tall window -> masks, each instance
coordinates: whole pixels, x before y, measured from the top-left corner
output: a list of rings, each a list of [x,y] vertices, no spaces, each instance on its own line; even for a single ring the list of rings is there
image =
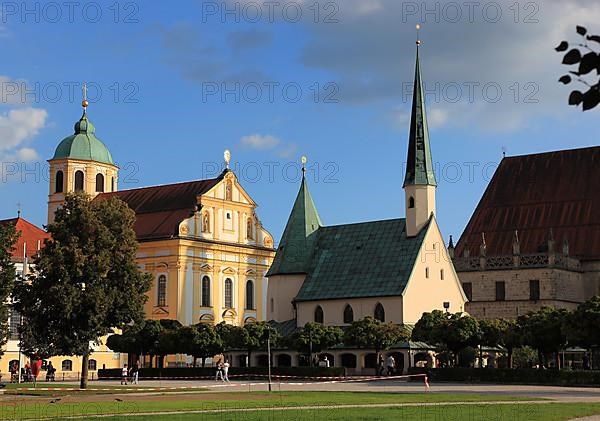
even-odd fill
[[[56,174],[55,183],[55,193],[62,193],[64,190],[64,175],[63,171],[58,170]]]
[[[440,279],[443,280],[444,280],[444,269],[441,269],[440,272]]]
[[[158,279],[157,292],[157,306],[161,307],[165,307],[166,305],[167,280],[167,277],[164,275],[160,275]]]
[[[415,206],[415,199],[411,196],[409,199],[409,208],[414,208]]]
[[[233,306],[233,281],[229,278],[228,277],[225,281],[225,307],[228,308],[232,308]]]
[[[252,218],[248,218],[247,223],[247,239],[252,239],[254,238],[253,229],[253,223]]]
[[[19,312],[13,309],[10,314],[9,325],[9,339],[12,340],[19,340],[19,334],[18,329],[21,323],[21,316]]]
[[[427,266],[425,269],[425,276],[428,280],[429,276],[429,269]]]
[[[350,305],[346,305],[343,315],[343,322],[348,324],[353,322],[354,320],[354,316],[352,307]]]
[[[104,177],[102,174],[98,173],[96,176],[96,192],[102,193],[103,191],[104,193]]]
[[[495,299],[497,301],[504,301],[505,299],[505,282],[503,281],[499,281],[495,283],[495,290],[496,288]]]
[[[374,314],[374,318],[382,322],[385,322],[385,311],[383,305],[380,303],[378,303],[375,308]]]
[[[252,280],[248,280],[246,284],[246,309],[253,310],[255,309],[254,300],[254,284]]]
[[[76,191],[83,191],[84,189],[84,172],[79,170],[75,172],[74,189]]]
[[[463,290],[465,294],[467,299],[470,301],[472,301],[472,283],[470,282],[465,282],[463,283],[462,284]]]
[[[211,303],[210,296],[211,291],[210,284],[210,279],[207,275],[202,278],[201,287],[201,306],[204,307],[210,307],[210,301]]]
[[[317,323],[321,323],[321,325],[324,321],[324,315],[323,310],[321,306],[317,306],[314,313],[314,321]]]
[[[97,369],[97,360],[93,359],[89,359],[88,362],[88,370],[92,371],[96,371]]]
[[[115,179],[113,176],[111,179],[111,191],[114,192],[115,190]]]
[[[530,300],[537,301],[541,300],[540,299],[540,281],[538,280],[531,280],[529,281],[530,285]]]
[[[72,361],[67,359],[68,360],[63,360],[61,366],[62,371],[65,372],[72,371]]]

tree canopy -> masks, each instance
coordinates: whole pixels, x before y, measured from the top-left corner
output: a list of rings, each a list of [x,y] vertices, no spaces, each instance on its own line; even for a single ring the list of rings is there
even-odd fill
[[[285,342],[291,348],[303,354],[308,354],[312,352],[320,353],[324,350],[328,349],[341,343],[343,339],[343,331],[338,327],[333,327],[325,326],[319,323],[309,322],[305,326],[293,333]]]
[[[12,253],[19,237],[19,233],[17,233],[15,225],[11,224],[0,224],[0,357],[4,352],[4,347],[9,337],[9,297],[12,292],[15,283],[16,273],[15,265],[12,260]]]
[[[360,320],[354,321],[345,332],[344,339],[344,343],[348,345],[355,346],[359,348],[370,348],[375,349],[376,353],[387,350],[400,341],[408,341],[409,335],[405,328],[402,326],[391,323],[384,323],[372,317],[368,316]]]

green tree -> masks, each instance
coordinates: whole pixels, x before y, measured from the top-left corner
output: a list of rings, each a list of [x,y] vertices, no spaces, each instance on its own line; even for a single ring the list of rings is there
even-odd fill
[[[325,326],[319,323],[308,322],[304,327],[292,333],[289,337],[285,338],[285,342],[290,348],[295,350],[302,354],[306,354],[310,355],[310,360],[312,365],[312,353],[319,353],[325,350],[342,343],[344,334],[342,330],[338,327],[331,327]]]
[[[424,342],[430,345],[435,346],[441,351],[445,350],[446,345],[443,341],[443,333],[450,314],[439,310],[434,310],[431,312],[425,312],[415,325],[411,333],[412,340],[417,341]]]
[[[522,328],[523,336],[523,344],[531,346],[538,351],[538,360],[540,368],[547,363],[548,357],[550,353],[556,353],[557,368],[559,365],[558,351],[566,344],[566,336],[563,331],[563,327],[565,323],[568,314],[567,310],[550,307],[542,307],[541,309],[519,317],[517,321]]]
[[[229,346],[231,348],[238,348],[246,350],[249,367],[251,364],[251,356],[254,351],[266,349],[269,337],[272,347],[276,344],[280,338],[279,333],[267,322],[262,321],[247,324],[242,327],[233,327],[229,329],[228,338],[224,340]]]
[[[499,319],[497,320],[500,331],[500,335],[498,344],[507,350],[508,368],[513,368],[513,356],[514,350],[522,345],[523,340],[523,336],[521,327],[516,320],[508,319]]]
[[[204,367],[206,358],[211,357],[220,352],[223,347],[223,342],[216,329],[213,325],[200,323],[192,326],[185,326],[179,330],[179,339],[181,346],[181,350],[187,354],[193,356],[194,361],[193,365],[196,366],[196,362],[198,358],[202,358],[202,367]]]
[[[0,224],[0,357],[4,352],[3,350],[9,336],[9,326],[8,322],[9,318],[9,298],[13,290],[15,282],[16,274],[15,266],[12,260],[12,253],[19,236],[16,230],[15,225],[7,223],[8,224]]]
[[[406,329],[402,326],[390,322],[384,323],[369,316],[360,320],[355,321],[349,326],[344,335],[344,344],[354,346],[361,348],[368,348],[376,350],[377,360],[381,352],[389,349],[394,345],[399,342],[408,340],[409,335]]]
[[[81,388],[87,388],[88,364],[91,343],[99,344],[100,338],[133,322],[140,322],[143,318],[143,307],[151,282],[151,275],[140,273],[135,260],[137,244],[134,228],[135,214],[124,202],[116,198],[91,202],[89,195],[79,194],[66,194],[65,205],[56,212],[54,223],[47,227],[52,237],[34,260],[35,269],[26,282],[18,284],[15,290],[15,307],[23,315],[25,322],[21,329],[22,347],[28,355],[82,355]]]
[[[600,297],[596,296],[579,305],[566,319],[564,331],[566,334],[569,343],[578,345],[587,348],[594,348],[600,346]]]

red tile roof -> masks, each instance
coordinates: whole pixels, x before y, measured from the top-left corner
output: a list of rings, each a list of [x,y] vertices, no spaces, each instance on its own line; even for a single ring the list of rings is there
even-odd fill
[[[600,146],[505,158],[502,160],[459,241],[456,247],[456,256],[462,256],[464,249],[468,247],[472,255],[478,255],[482,231],[485,235],[488,255],[511,255],[514,230],[518,230],[521,253],[537,253],[547,242],[549,232],[552,228],[557,250],[562,250],[563,240],[568,240],[570,255],[587,260],[600,258],[600,195],[598,189],[600,182]]]
[[[177,234],[179,224],[182,220],[191,216],[197,203],[197,196],[207,192],[222,180],[224,172],[218,178],[135,189],[119,191],[112,193],[105,193],[98,196],[95,200],[101,200],[111,197],[117,197],[126,202],[136,213],[135,229],[138,240],[170,237]]]
[[[29,258],[37,254],[38,250],[44,246],[44,240],[50,238],[49,234],[40,228],[20,217],[6,220],[0,220],[0,224],[10,224],[14,225],[17,231],[21,233],[14,250],[12,254],[14,258],[19,260],[22,259],[24,251]]]

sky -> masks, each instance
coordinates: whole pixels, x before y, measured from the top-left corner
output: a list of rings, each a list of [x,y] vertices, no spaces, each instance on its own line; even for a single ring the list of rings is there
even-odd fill
[[[504,153],[510,156],[598,145],[599,110],[583,111],[566,103],[571,88],[556,81],[569,70],[554,49],[562,40],[579,43],[575,25],[585,25],[591,33],[600,33],[600,3],[594,0],[547,1],[421,2],[391,0],[197,1],[158,2],[140,1],[97,2],[84,0],[77,2],[0,2],[0,44],[4,53],[0,73],[0,219],[15,217],[19,203],[25,218],[40,226],[47,221],[48,163],[61,139],[73,133],[73,124],[81,117],[82,84],[88,82],[89,117],[120,168],[120,190],[213,177],[223,168],[223,151],[230,148],[233,168],[241,183],[259,205],[257,212],[265,228],[279,240],[299,187],[301,155],[308,156],[308,186],[325,225],[404,217],[404,177],[415,53],[415,25],[420,23],[420,56],[426,95],[432,153],[437,175],[437,217],[444,236],[460,236]]]

